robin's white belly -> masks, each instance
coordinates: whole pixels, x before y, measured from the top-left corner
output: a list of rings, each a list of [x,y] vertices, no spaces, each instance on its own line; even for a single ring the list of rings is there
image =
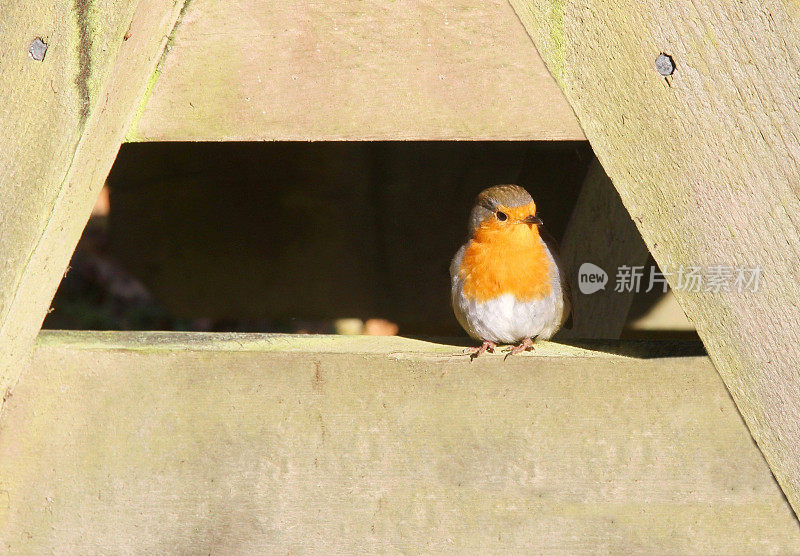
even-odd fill
[[[452,289],[452,302],[455,314],[462,327],[475,339],[500,343],[514,343],[528,337],[543,339],[549,339],[560,327],[564,320],[565,310],[561,284],[556,265],[552,263],[551,290],[549,295],[543,298],[525,301],[520,301],[512,294],[507,294],[482,302],[467,298],[463,293],[463,281],[459,276],[457,270],[460,266],[463,249],[456,256],[451,267]]]

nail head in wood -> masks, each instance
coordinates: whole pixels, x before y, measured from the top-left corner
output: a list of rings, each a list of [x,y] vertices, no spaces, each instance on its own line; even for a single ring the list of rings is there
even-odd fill
[[[675,70],[675,66],[674,61],[671,56],[664,53],[662,53],[656,58],[655,65],[657,70],[659,74],[666,77],[673,74]]]
[[[37,61],[43,61],[48,47],[48,45],[41,40],[43,39],[36,37],[29,47],[29,52],[32,58]]]

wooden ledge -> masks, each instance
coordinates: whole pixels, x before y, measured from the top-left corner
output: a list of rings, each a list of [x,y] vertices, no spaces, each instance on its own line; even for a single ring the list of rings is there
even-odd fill
[[[55,349],[154,352],[187,351],[232,352],[258,352],[372,354],[418,356],[434,356],[457,359],[465,358],[467,346],[475,344],[468,340],[450,338],[421,340],[397,336],[390,337],[298,334],[171,332],[43,330],[38,336],[37,347],[38,351]],[[700,356],[704,354],[702,343],[695,341],[611,340],[569,340],[568,343],[538,341],[534,350],[517,356],[526,358],[575,357],[603,358],[614,357],[655,358],[663,357]],[[503,352],[487,354],[483,358],[491,360],[505,357]]]
[[[634,358],[553,343],[541,344],[533,354],[510,358],[453,356],[461,347],[402,338],[223,334],[42,332],[34,357],[5,406],[0,431],[0,546],[12,553],[70,552],[236,553],[511,552],[624,552],[695,553],[790,552],[800,546],[800,528],[713,366],[706,357]]]

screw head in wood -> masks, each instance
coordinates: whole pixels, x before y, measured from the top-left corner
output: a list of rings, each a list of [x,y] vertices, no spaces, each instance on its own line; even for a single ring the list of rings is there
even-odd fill
[[[661,52],[655,61],[655,65],[657,70],[659,74],[666,77],[673,74],[675,70],[675,66],[674,61],[671,56]]]
[[[29,53],[34,60],[39,61],[43,61],[48,45],[41,40],[43,39],[36,37],[29,47]]]

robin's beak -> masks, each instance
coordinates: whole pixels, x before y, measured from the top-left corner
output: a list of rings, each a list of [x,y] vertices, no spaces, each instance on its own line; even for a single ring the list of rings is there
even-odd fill
[[[530,225],[535,225],[539,226],[543,224],[542,220],[538,217],[534,215],[529,215],[522,220],[523,223]]]

